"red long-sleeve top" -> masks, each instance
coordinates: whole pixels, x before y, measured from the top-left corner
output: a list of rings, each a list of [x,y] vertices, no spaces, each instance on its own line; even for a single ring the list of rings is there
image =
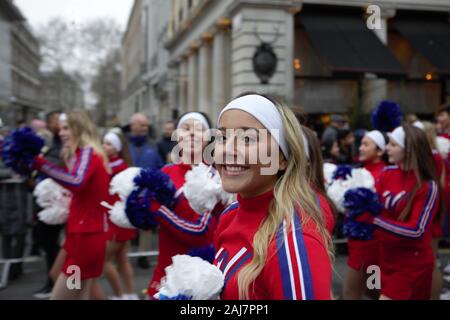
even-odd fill
[[[95,152],[92,147],[86,147],[77,149],[74,157],[68,166],[63,168],[51,163],[41,156],[37,157],[35,163],[35,168],[48,176],[64,187],[72,192],[72,197],[69,208],[69,213],[66,228],[66,233],[88,233],[103,232],[107,230],[107,224],[106,209],[100,203],[109,199],[108,191],[110,179],[102,157]]]
[[[331,285],[331,263],[322,237],[318,233],[315,225],[311,220],[303,225],[304,215],[296,209],[288,229],[285,223],[280,225],[273,240],[269,244],[266,261],[262,271],[254,282],[254,290],[249,289],[249,298],[253,300],[266,299],[272,300],[291,299],[330,299]],[[270,204],[273,198],[273,190],[262,195],[246,199],[238,196],[238,201],[232,204],[222,213],[215,237],[216,254],[214,264],[220,268],[225,276],[225,285],[220,298],[226,300],[239,299],[238,288],[238,274],[242,267],[251,261],[253,254],[253,238],[261,223],[267,216]]]

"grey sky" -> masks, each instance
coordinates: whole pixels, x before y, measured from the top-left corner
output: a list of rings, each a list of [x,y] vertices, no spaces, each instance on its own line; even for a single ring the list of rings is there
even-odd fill
[[[115,18],[120,24],[124,31],[125,29],[129,14],[134,1],[132,0],[14,0],[15,4],[19,7],[31,26],[35,27],[42,23],[46,22],[53,17],[59,16],[78,24],[88,20],[100,17],[110,17]]]

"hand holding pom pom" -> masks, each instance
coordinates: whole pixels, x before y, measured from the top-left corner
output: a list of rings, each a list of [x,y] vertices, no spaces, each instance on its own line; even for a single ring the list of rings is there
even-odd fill
[[[353,218],[365,212],[369,212],[374,215],[378,215],[382,208],[382,205],[379,200],[377,193],[367,188],[360,187],[346,191],[344,198],[344,204],[343,204],[347,211],[347,215],[349,218]]]
[[[38,218],[46,224],[53,225],[62,224],[66,222],[68,215],[68,210],[71,199],[71,192],[62,187],[51,179],[47,178],[36,185],[33,193],[39,206],[40,206],[44,209],[38,213]]]
[[[27,175],[31,173],[35,157],[39,155],[44,144],[44,140],[33,132],[31,128],[26,127],[24,128],[20,128],[12,131],[12,133],[5,138],[2,148],[2,156],[4,164],[19,174],[23,175]]]
[[[218,299],[224,284],[224,276],[220,269],[204,260],[198,257],[193,257],[186,255],[177,255],[172,258],[173,263],[165,269],[166,275],[162,281],[160,290],[154,297],[160,300],[214,300]]]
[[[134,183],[136,187],[127,198],[125,212],[131,224],[137,228],[144,229],[144,230],[149,229],[157,225],[152,208],[155,199],[161,205],[169,207],[174,203],[175,187],[167,174],[155,169],[142,169],[138,175],[134,179]]]

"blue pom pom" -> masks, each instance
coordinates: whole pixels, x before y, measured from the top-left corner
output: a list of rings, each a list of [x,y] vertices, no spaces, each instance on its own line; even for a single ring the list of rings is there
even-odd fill
[[[211,263],[213,263],[215,256],[215,250],[213,245],[210,245],[206,246],[190,249],[187,254],[194,257],[199,257]]]
[[[374,226],[371,224],[362,223],[354,221],[350,219],[346,219],[344,222],[343,230],[344,236],[348,237],[349,238],[361,240],[370,240],[373,238],[373,234]]]
[[[373,215],[378,215],[382,208],[382,205],[379,200],[377,193],[367,188],[360,187],[347,190],[344,196],[344,201],[343,205],[347,210],[347,217],[354,218],[359,215],[365,212],[369,212]]]
[[[23,128],[15,129],[5,138],[2,149],[2,158],[5,165],[21,175],[27,175],[31,173],[34,160],[35,157],[40,154],[41,150],[44,145],[44,140],[40,137],[29,127],[25,127]]]
[[[352,175],[352,166],[350,165],[338,165],[335,171],[334,171],[332,179],[334,180],[341,179],[345,180],[347,177],[351,177]]]
[[[371,118],[373,127],[378,130],[386,132],[390,132],[399,126],[400,126],[403,120],[403,113],[399,105],[395,102],[384,100],[375,108],[372,112]]]
[[[159,296],[159,300],[192,300],[192,297],[183,295],[181,294],[178,295],[173,297],[168,297],[160,293]]]
[[[135,185],[140,188],[144,188],[148,190],[150,198],[156,198],[160,204],[169,207],[173,204],[176,190],[169,176],[159,170],[153,169],[142,169],[140,173],[134,180]]]
[[[142,169],[139,175],[135,177],[134,182],[137,187],[137,189],[132,192],[127,199],[125,212],[131,224],[137,228],[147,230],[157,226],[157,220],[154,218],[156,213],[151,211],[152,200],[156,199],[160,204],[170,207],[173,203],[176,190],[169,176],[158,170],[152,169]]]

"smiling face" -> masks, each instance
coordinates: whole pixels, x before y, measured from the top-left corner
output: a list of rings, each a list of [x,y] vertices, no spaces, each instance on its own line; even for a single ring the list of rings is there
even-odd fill
[[[383,153],[377,146],[373,140],[367,136],[364,136],[361,142],[361,144],[359,148],[359,160],[364,162],[368,162],[380,160],[383,154]]]
[[[403,162],[405,158],[405,150],[397,143],[393,139],[389,139],[389,142],[386,147],[386,151],[389,158],[389,162],[397,165],[401,165]]]
[[[232,193],[238,193],[244,198],[252,197],[265,193],[273,188],[278,178],[277,171],[286,169],[287,163],[279,149],[279,147],[270,134],[266,134],[266,129],[258,120],[248,113],[240,110],[228,110],[221,116],[219,124],[219,132],[216,138],[214,159],[222,180],[222,185],[225,191]],[[274,167],[273,161],[276,161],[275,165],[277,169],[274,174],[262,174],[265,168]]]

